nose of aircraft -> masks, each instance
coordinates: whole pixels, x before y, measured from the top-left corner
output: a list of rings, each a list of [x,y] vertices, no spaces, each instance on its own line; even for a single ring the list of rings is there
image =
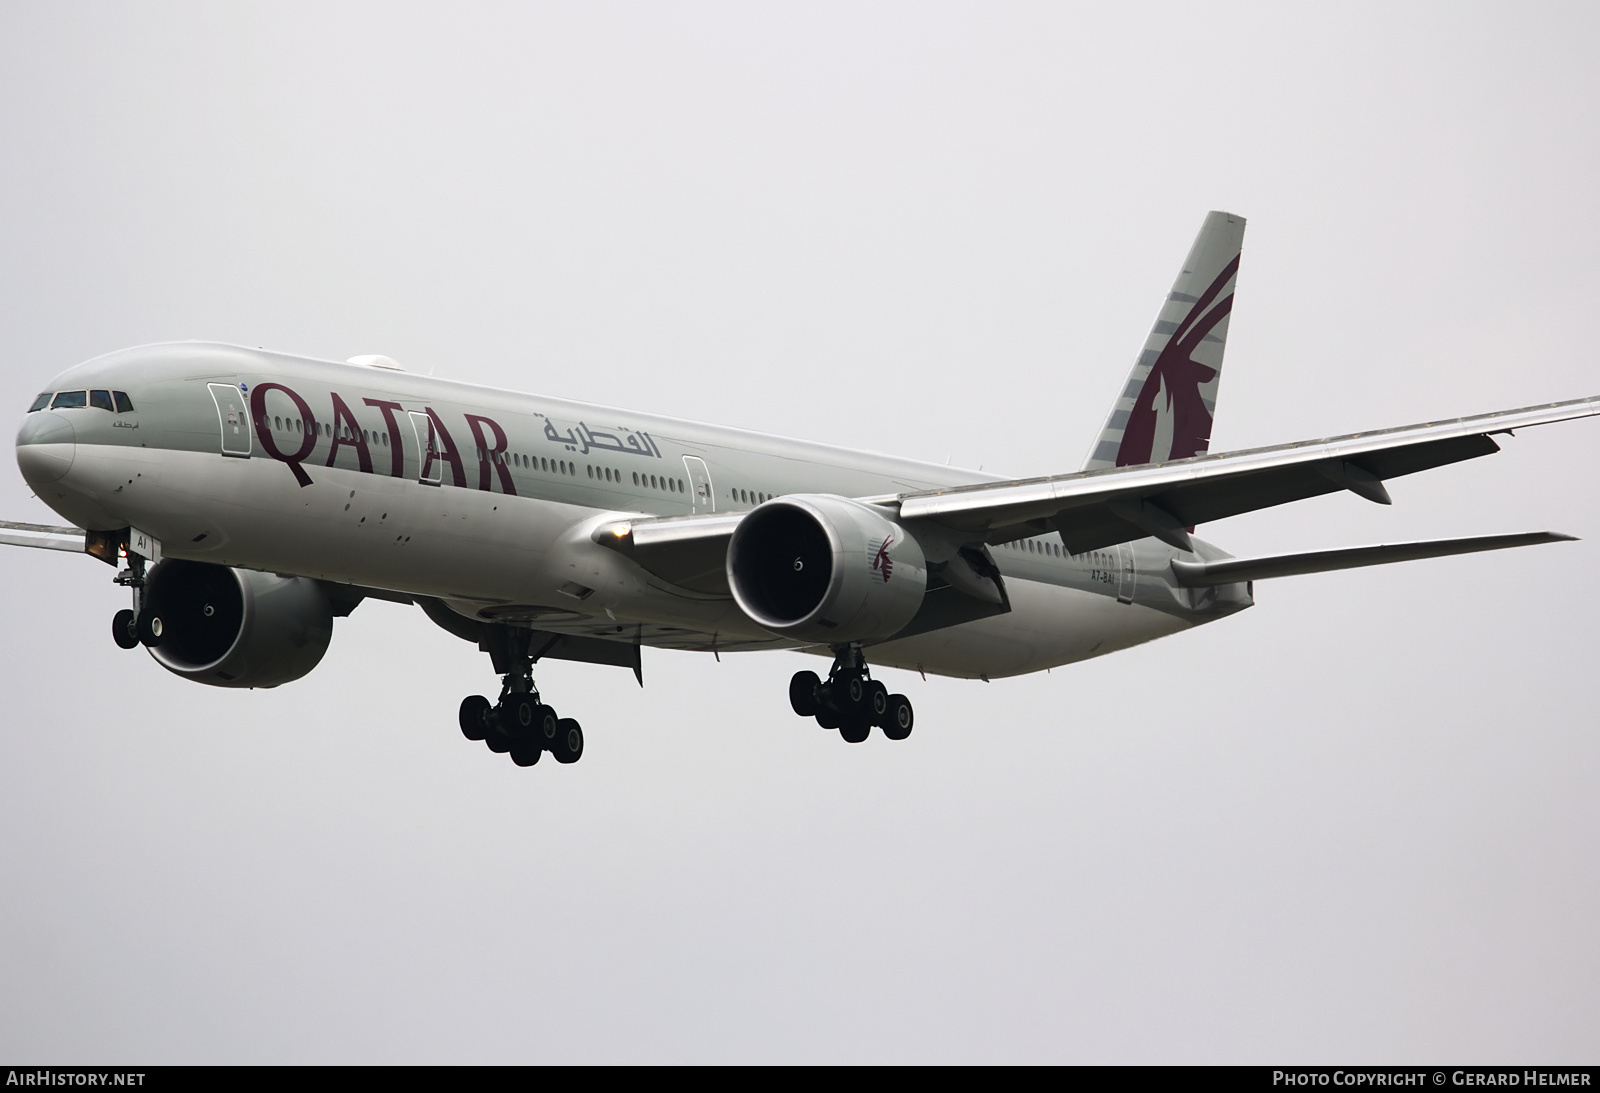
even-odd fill
[[[71,423],[59,415],[46,411],[29,413],[17,435],[17,462],[22,475],[34,489],[59,481],[71,468],[75,455],[75,433]]]

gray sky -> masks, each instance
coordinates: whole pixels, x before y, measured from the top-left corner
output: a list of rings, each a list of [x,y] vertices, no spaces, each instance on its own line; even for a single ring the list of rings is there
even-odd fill
[[[189,684],[110,642],[108,619],[126,600],[97,561],[13,548],[1,588],[0,1057],[46,1061],[1594,1061],[1600,1044],[1600,752],[1593,687],[1600,576],[1593,421],[1525,431],[1497,456],[1394,483],[1392,509],[1337,495],[1200,529],[1233,554],[1549,528],[1584,537],[1574,544],[1263,583],[1251,612],[1100,661],[988,685],[885,674],[917,704],[913,738],[851,747],[787,711],[787,675],[823,663],[792,653],[711,658],[646,650],[644,691],[621,670],[553,663],[538,673],[547,697],[588,732],[583,763],[522,770],[459,737],[456,703],[496,685],[486,658],[407,608],[371,602],[344,621],[317,671],[277,691],[227,692]],[[953,5],[921,4],[222,5],[11,3],[0,8],[0,394],[17,419],[52,374],[99,352],[173,337],[218,339],[325,357],[384,352],[419,371],[1021,474],[1077,467],[1207,209],[1250,218],[1213,449],[1243,447],[1600,393],[1592,341],[1600,230],[1595,6],[1580,4]],[[0,518],[51,520],[14,469],[0,475]]]

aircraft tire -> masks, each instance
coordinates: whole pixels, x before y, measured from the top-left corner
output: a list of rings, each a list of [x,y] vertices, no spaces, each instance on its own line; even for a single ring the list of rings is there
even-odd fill
[[[517,693],[508,696],[503,703],[502,725],[508,735],[514,740],[532,739],[538,744],[538,731],[540,716],[545,708],[532,695],[525,693]]]
[[[487,728],[486,720],[489,715],[491,707],[487,699],[480,695],[472,695],[462,700],[459,713],[459,725],[463,734],[468,740],[481,741],[485,739]]]
[[[839,729],[841,722],[841,718],[839,713],[828,700],[826,695],[829,688],[824,688],[824,697],[819,701],[815,717],[821,727],[828,730]]]
[[[864,742],[870,734],[871,725],[865,716],[858,714],[845,720],[840,726],[839,730],[841,738],[850,743],[855,744]]]
[[[137,647],[140,643],[136,622],[136,617],[133,611],[126,609],[118,611],[114,616],[112,623],[112,631],[114,640],[121,649],[131,649]]]
[[[560,718],[554,708],[547,705],[538,705],[534,723],[535,728],[534,732],[536,741],[546,750],[554,751],[559,731]]]
[[[796,672],[791,680],[789,687],[789,699],[794,713],[802,717],[808,717],[816,715],[818,711],[818,691],[822,684],[816,673],[809,671]]]
[[[870,713],[871,724],[881,726],[888,725],[890,710],[890,697],[884,684],[877,681],[867,681],[863,701],[866,708]]]
[[[844,679],[842,685],[836,692],[836,699],[841,708],[861,708],[866,706],[868,691],[868,681],[856,674],[851,674]]]
[[[576,763],[582,756],[584,748],[584,741],[581,727],[577,721],[569,718],[558,721],[555,745],[551,750],[557,761],[564,764]]]
[[[910,701],[902,694],[888,695],[888,713],[880,725],[885,736],[892,740],[904,740],[910,735],[914,724],[914,713]]]
[[[535,765],[539,760],[544,750],[538,741],[531,739],[514,741],[509,750],[510,757],[515,764],[520,767],[529,767]]]

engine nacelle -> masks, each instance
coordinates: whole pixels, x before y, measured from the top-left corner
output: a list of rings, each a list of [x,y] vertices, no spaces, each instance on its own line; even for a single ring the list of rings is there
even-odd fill
[[[214,686],[268,688],[301,678],[320,662],[332,637],[333,609],[316,581],[170,558],[151,569],[147,578],[144,611],[161,621],[161,640],[149,650],[160,665],[185,678]]]
[[[833,495],[790,495],[767,501],[743,517],[731,539],[727,555],[727,578],[737,605],[764,629],[796,639],[828,644],[885,640],[907,626],[921,605],[927,582],[926,560],[919,544],[907,530],[871,506]]]

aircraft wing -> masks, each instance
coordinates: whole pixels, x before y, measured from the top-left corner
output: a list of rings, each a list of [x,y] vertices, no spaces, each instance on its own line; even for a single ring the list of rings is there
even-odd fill
[[[90,531],[71,526],[58,526],[19,522],[0,521],[0,544],[65,551],[88,554],[114,566],[118,564],[119,551],[124,546],[121,532],[113,533]]]
[[[602,526],[593,533],[594,541],[630,557],[647,571],[675,586],[714,595],[727,596],[729,590],[724,568],[728,544],[745,511],[673,517],[645,517],[619,520]]]
[[[1345,489],[1379,503],[1390,503],[1382,481],[1499,451],[1494,435],[1534,426],[1600,414],[1599,396],[1463,418],[1145,465],[859,499],[897,511],[903,521],[927,520],[967,535],[975,542],[1000,543],[1057,530],[1069,550],[1076,554],[1152,535],[1184,550],[1191,549],[1187,529],[1197,524]],[[745,512],[620,519],[597,528],[593,539],[636,560],[643,568],[675,586],[716,595],[728,594],[724,565],[727,543]]]
[[[85,551],[86,536],[83,530],[76,527],[0,521],[0,544],[67,551],[80,553]]]
[[[1080,553],[1152,535],[1182,549],[1190,549],[1187,527],[1344,489],[1379,503],[1390,503],[1382,481],[1499,451],[1493,435],[1528,427],[1600,414],[1600,396],[1464,418],[1234,452],[1204,455],[1168,462],[905,494],[897,498],[901,520],[928,520],[993,544],[1058,530],[1070,552]]]

